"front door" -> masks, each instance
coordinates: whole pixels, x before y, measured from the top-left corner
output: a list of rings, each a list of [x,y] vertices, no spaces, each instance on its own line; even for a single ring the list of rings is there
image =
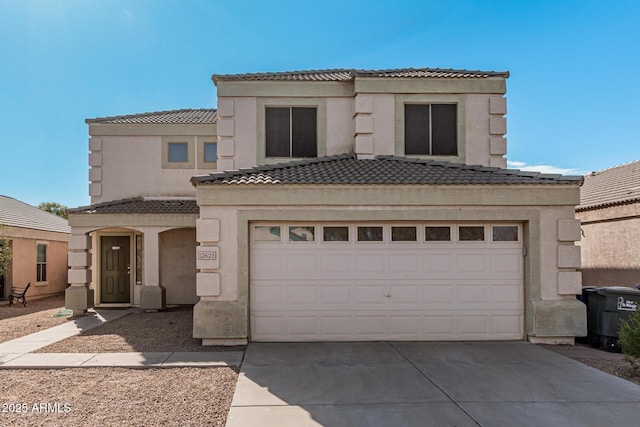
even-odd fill
[[[101,239],[101,303],[130,303],[130,238],[127,236],[103,236]]]

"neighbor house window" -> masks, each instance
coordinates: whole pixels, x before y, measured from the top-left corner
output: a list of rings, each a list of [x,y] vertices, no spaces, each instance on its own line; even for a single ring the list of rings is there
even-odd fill
[[[168,148],[168,161],[172,163],[181,163],[188,162],[188,143],[184,142],[180,142],[178,143],[169,143]]]
[[[405,104],[405,125],[404,146],[406,155],[434,155],[453,156],[457,155],[457,104]]]
[[[292,157],[296,158],[309,157],[317,157],[317,107],[266,107],[265,115],[266,123],[265,136],[266,134],[266,157]]]
[[[218,157],[217,152],[217,144],[215,143],[204,143],[204,161],[207,162],[217,162]]]
[[[36,274],[36,278],[37,282],[47,282],[47,267],[46,263],[47,253],[47,244],[37,244],[37,253]]]

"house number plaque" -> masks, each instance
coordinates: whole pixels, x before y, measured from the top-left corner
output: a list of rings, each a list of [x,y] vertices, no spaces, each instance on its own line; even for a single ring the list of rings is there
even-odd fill
[[[197,268],[202,269],[219,269],[219,247],[197,247]]]
[[[217,260],[217,251],[202,251],[198,252],[198,259],[203,260]]]

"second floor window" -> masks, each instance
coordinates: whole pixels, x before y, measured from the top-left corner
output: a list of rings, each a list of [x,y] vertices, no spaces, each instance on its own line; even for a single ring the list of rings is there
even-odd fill
[[[181,162],[188,162],[188,143],[179,143],[169,143],[168,150],[168,161],[172,163]]]
[[[266,157],[290,157],[294,158],[317,157],[317,107],[267,107],[265,112],[266,124],[265,134],[266,136]]]
[[[204,162],[213,163],[213,162],[217,162],[218,158],[217,153],[217,144],[215,143],[204,143]]]
[[[414,155],[453,156],[457,155],[457,104],[405,104],[405,155]]]

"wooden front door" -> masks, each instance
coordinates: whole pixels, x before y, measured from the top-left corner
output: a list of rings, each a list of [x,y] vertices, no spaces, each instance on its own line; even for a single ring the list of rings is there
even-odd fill
[[[130,237],[126,236],[103,236],[101,239],[101,303],[130,303]]]

